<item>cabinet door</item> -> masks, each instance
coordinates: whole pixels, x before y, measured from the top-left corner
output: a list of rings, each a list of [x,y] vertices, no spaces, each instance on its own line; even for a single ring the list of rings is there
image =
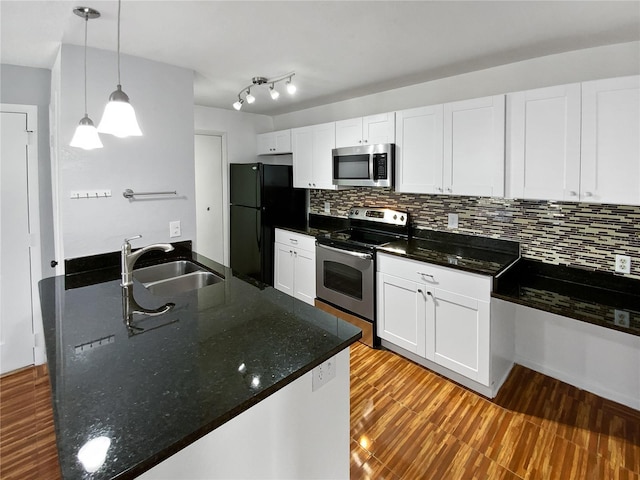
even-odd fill
[[[566,85],[515,93],[508,95],[507,162],[509,174],[507,196],[517,198],[568,201],[577,201],[580,188],[580,117],[581,109],[580,84]]]
[[[582,201],[603,203],[640,205],[640,117],[640,76],[632,76],[612,79],[584,82],[582,86],[582,144],[580,197]]]
[[[257,135],[257,149],[258,147],[257,154],[260,155],[266,155],[273,154],[275,150],[275,138],[273,133],[266,133]]]
[[[314,306],[316,294],[315,252],[308,251],[297,248],[294,252],[295,263],[294,274],[294,297],[303,301]]]
[[[504,137],[505,115],[505,95],[494,96],[444,104],[444,168],[443,185],[445,193],[458,195],[497,196],[504,196]]]
[[[380,272],[377,277],[377,333],[379,337],[420,356],[425,357],[425,310],[426,306],[425,297],[425,287],[417,283]]]
[[[396,112],[396,191],[412,193],[442,193],[443,139],[443,105],[432,106],[412,109]]]
[[[279,154],[288,153],[292,153],[291,130],[285,130],[281,131],[273,132],[274,142],[274,152]]]
[[[312,188],[323,189],[336,189],[337,187],[333,185],[332,160],[332,151],[335,147],[335,121],[330,123],[322,124],[313,126],[313,175]]]
[[[292,157],[293,171],[293,186],[299,188],[312,188],[313,176],[313,132],[310,126],[300,128],[292,129],[292,141],[293,153]]]
[[[363,126],[362,117],[339,121],[335,121],[335,148],[355,146],[362,144],[363,140],[362,134],[363,130]]]
[[[429,303],[433,302],[434,308],[427,308],[426,332],[426,357],[443,366],[466,377],[479,382],[485,385],[489,385],[490,312],[489,303],[444,290],[432,288],[427,295]]]
[[[391,112],[387,113],[367,116],[362,119],[362,140],[364,144],[374,144],[395,143],[395,114]]]
[[[275,242],[274,247],[275,251],[274,268],[274,288],[292,296],[294,295],[294,263],[295,259],[292,248],[286,245]]]

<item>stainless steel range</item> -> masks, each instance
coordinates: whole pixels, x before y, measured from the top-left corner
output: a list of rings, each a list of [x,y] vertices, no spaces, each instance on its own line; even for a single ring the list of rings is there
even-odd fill
[[[409,233],[409,213],[380,208],[354,207],[349,212],[349,229],[342,230],[317,236],[316,257],[316,295],[319,300],[318,306],[322,308],[324,304],[348,315],[340,316],[363,329],[363,340],[372,346],[376,345],[375,328],[376,283],[375,278],[375,248],[401,238],[407,238]]]

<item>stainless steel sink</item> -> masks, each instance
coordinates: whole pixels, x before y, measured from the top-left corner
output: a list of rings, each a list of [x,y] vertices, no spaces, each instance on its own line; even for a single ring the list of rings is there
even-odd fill
[[[137,269],[133,271],[133,277],[144,285],[152,294],[163,296],[170,296],[175,294],[202,288],[211,285],[224,281],[224,278],[193,262],[186,260],[179,260]]]
[[[147,284],[146,287],[152,294],[163,296],[168,296],[175,294],[202,288],[211,285],[222,282],[222,278],[208,271],[197,271],[172,278]]]

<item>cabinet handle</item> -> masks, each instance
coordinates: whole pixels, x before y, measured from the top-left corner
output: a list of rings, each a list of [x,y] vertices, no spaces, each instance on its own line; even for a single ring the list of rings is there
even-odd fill
[[[594,196],[593,195],[593,193],[588,191],[586,193],[585,191],[585,196],[588,197]]]
[[[312,186],[311,183],[308,183],[309,186]]]
[[[418,271],[417,273],[422,276],[429,277],[433,280],[435,280],[433,275],[431,274],[429,274]]]
[[[452,192],[452,188],[451,187],[447,187],[446,191],[450,193]]]
[[[293,254],[293,251],[292,250],[288,251],[291,253],[289,254]]]
[[[423,293],[422,289],[417,289],[417,292],[422,294],[423,295],[424,295],[424,291]]]
[[[428,295],[433,297],[433,295],[429,290],[427,293]]]
[[[298,240],[296,239],[290,238],[290,242],[296,245],[298,244]]]
[[[437,187],[437,191],[442,192],[443,191],[442,187]]]
[[[571,191],[569,192],[570,196],[577,196],[577,192],[575,191]]]
[[[358,143],[362,143],[362,140],[359,140]]]
[[[368,139],[367,141],[365,138],[364,143],[368,143]]]

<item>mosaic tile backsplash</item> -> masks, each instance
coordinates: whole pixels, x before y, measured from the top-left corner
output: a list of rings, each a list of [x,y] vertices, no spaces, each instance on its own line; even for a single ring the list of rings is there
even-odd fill
[[[310,213],[324,214],[324,202],[330,202],[330,215],[346,217],[351,205],[385,207],[409,212],[414,226],[423,228],[520,241],[523,256],[548,263],[569,265],[613,272],[616,253],[631,256],[631,273],[623,276],[640,279],[640,206],[631,206],[489,198],[410,194],[398,193],[389,189],[353,188],[340,191],[310,190]],[[447,228],[448,213],[457,213],[459,217],[458,228],[453,230]]]

